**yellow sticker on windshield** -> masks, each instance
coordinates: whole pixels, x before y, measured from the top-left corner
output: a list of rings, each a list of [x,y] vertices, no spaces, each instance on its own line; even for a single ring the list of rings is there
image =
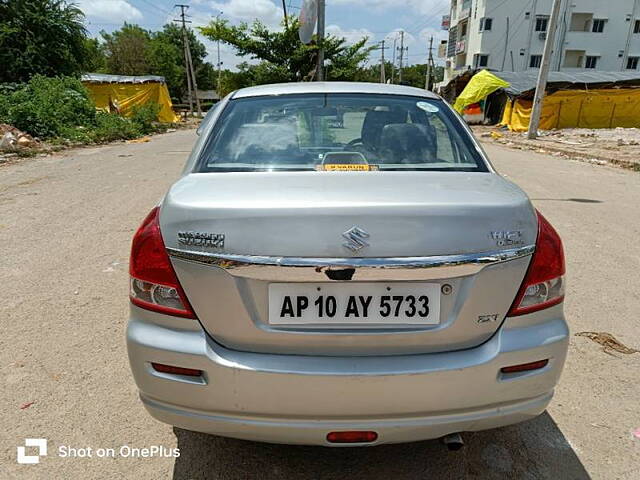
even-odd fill
[[[326,171],[372,171],[371,165],[365,164],[325,164],[323,170]]]

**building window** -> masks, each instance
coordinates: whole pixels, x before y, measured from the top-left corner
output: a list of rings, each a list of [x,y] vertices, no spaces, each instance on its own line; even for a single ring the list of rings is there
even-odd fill
[[[481,18],[480,21],[480,32],[487,31],[491,31],[492,29],[492,25],[493,19],[491,18]]]
[[[635,20],[634,27],[634,34],[640,34],[640,20]]]
[[[593,20],[592,31],[594,33],[603,33],[606,21],[605,19],[595,19]]]
[[[536,19],[535,31],[538,32],[546,32],[548,28],[549,17],[544,16],[537,16]]]
[[[629,70],[637,70],[638,68],[640,57],[628,57],[627,62],[626,68]]]
[[[475,68],[480,68],[489,66],[488,65],[489,55],[487,54],[475,54],[474,57],[474,64]]]
[[[588,69],[596,69],[599,57],[595,56],[586,56],[585,64],[585,68]]]
[[[540,68],[542,61],[542,55],[531,55],[530,58],[530,62],[529,67],[532,68]]]

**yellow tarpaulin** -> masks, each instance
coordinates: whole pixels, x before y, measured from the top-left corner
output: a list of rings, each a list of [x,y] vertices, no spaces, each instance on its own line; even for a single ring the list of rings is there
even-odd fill
[[[97,108],[107,111],[116,112],[116,111],[124,116],[132,116],[134,106],[141,106],[149,102],[154,102],[159,104],[161,109],[158,115],[158,121],[165,123],[171,123],[178,122],[180,118],[176,115],[172,109],[172,104],[166,84],[158,82],[136,83],[105,83],[83,82],[85,86],[89,91],[92,98]]]
[[[506,88],[511,85],[486,70],[484,70],[474,75],[456,101],[453,107],[461,114],[465,107],[478,102],[484,99],[492,93],[501,88]]]
[[[544,98],[540,126],[540,130],[546,130],[570,128],[587,128],[591,129],[625,127],[640,127],[640,89],[629,89],[569,90],[556,92]],[[506,126],[513,131],[520,132],[528,130],[532,106],[532,102],[528,100],[517,99],[507,102],[501,124]]]

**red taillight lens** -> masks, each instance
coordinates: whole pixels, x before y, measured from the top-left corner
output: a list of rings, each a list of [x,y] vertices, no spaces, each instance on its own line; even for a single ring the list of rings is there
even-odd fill
[[[328,443],[371,443],[377,440],[378,436],[377,432],[371,431],[343,431],[341,432],[331,432],[326,436]]]
[[[162,239],[159,223],[159,207],[155,207],[145,219],[133,238],[130,261],[130,296],[131,302],[142,308],[170,315],[196,319],[196,317],[181,287],[171,264]]]
[[[201,376],[203,374],[202,370],[186,368],[163,364],[157,363],[151,363],[153,369],[159,372],[177,375],[190,376],[194,377]]]
[[[501,372],[506,374],[513,373],[518,373],[536,370],[541,369],[547,366],[550,360],[546,359],[540,361],[523,364],[515,365],[501,368]]]
[[[527,314],[559,304],[564,300],[565,284],[564,276],[565,272],[565,264],[564,253],[561,239],[553,227],[538,211],[538,235],[535,251],[527,273],[516,298],[507,316],[515,316]]]

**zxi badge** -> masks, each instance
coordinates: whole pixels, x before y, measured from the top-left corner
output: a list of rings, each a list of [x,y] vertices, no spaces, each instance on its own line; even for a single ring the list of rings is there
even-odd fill
[[[369,246],[369,243],[365,240],[370,237],[369,233],[362,229],[356,226],[355,226],[350,229],[342,234],[342,235],[347,241],[343,243],[343,246],[347,248],[353,252],[357,252],[363,248]]]

